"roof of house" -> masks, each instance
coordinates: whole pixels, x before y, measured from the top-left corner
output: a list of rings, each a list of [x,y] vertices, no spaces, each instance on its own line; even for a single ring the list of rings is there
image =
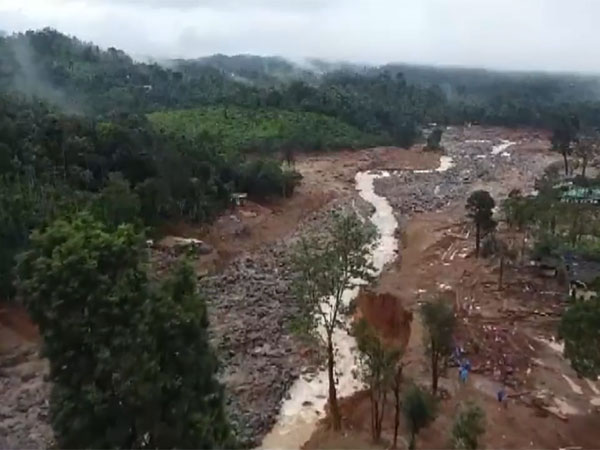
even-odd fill
[[[562,193],[561,198],[564,201],[570,202],[593,203],[600,203],[600,188],[572,187]]]
[[[572,279],[581,281],[587,284],[592,283],[596,278],[600,277],[600,262],[586,259],[579,257],[574,257],[569,264],[569,270]]]

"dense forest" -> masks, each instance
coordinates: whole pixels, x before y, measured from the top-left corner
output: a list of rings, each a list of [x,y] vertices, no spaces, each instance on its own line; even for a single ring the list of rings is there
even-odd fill
[[[398,65],[370,67],[311,60],[302,65],[279,58],[216,55],[195,60],[172,60],[163,64],[138,62],[116,48],[103,49],[49,29],[0,37],[0,114],[1,252],[0,263],[1,295],[10,295],[14,256],[25,247],[31,230],[66,212],[92,208],[96,215],[114,225],[134,221],[141,226],[153,226],[164,220],[208,221],[228,203],[231,193],[239,189],[256,196],[289,194],[299,177],[271,157],[279,152],[392,145],[409,146],[421,138],[419,129],[423,124],[478,122],[484,124],[552,127],[575,115],[582,127],[600,123],[599,79],[572,75],[496,73],[481,70],[432,68]],[[247,159],[249,153],[265,155]]]

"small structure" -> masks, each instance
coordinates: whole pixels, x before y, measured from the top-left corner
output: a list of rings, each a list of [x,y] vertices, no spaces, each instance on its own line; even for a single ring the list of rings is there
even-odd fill
[[[247,193],[233,193],[231,196],[231,201],[237,206],[243,206],[247,198]]]
[[[596,187],[586,187],[573,186],[563,191],[561,197],[561,201],[567,203],[591,204],[596,205],[600,205],[600,188]]]
[[[575,256],[570,258],[566,266],[569,277],[569,296],[575,300],[588,300],[597,296],[597,287],[600,280],[600,262],[582,258],[583,257]]]

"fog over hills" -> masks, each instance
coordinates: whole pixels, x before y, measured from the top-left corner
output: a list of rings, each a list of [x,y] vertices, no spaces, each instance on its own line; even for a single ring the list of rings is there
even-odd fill
[[[600,3],[594,1],[532,0],[417,0],[285,0],[172,1],[168,0],[31,0],[15,2],[4,0],[0,2],[0,28],[12,32],[49,26],[103,46],[121,48],[133,55],[145,55],[162,59],[193,58],[217,53],[231,54],[281,55],[295,60],[310,57],[380,65],[396,61],[414,64],[436,64],[514,70],[534,70],[600,72],[600,62],[593,57],[599,44],[595,18],[600,12]]]

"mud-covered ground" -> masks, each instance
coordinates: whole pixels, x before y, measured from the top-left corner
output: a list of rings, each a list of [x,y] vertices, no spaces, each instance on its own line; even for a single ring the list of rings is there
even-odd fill
[[[274,423],[288,388],[299,375],[314,368],[315,352],[289,330],[296,311],[290,287],[290,276],[287,263],[293,242],[303,233],[322,226],[331,208],[348,207],[357,208],[366,216],[366,206],[358,200],[354,188],[354,174],[360,170],[372,169],[393,170],[395,175],[376,181],[377,193],[389,199],[402,223],[410,214],[441,209],[451,202],[464,197],[471,190],[484,185],[495,195],[523,185],[523,180],[539,172],[542,158],[530,158],[531,148],[545,137],[532,132],[513,132],[499,129],[457,128],[445,132],[442,144],[456,165],[443,173],[412,173],[405,169],[431,170],[438,166],[439,154],[421,152],[420,148],[408,150],[386,148],[300,157],[296,167],[305,177],[296,195],[289,200],[261,205],[250,204],[224,215],[209,230],[184,227],[179,230],[181,236],[205,238],[216,250],[205,259],[210,263],[202,266],[203,256],[199,261],[199,280],[209,305],[212,338],[222,363],[221,377],[226,387],[227,409],[243,440],[247,445],[259,443]],[[47,423],[48,386],[44,379],[43,361],[38,357],[36,340],[28,337],[10,353],[0,353],[0,448],[42,447],[51,440],[51,431]],[[504,138],[517,143],[503,154],[491,155],[493,145],[501,143]],[[22,361],[8,356],[21,351],[28,352]]]

